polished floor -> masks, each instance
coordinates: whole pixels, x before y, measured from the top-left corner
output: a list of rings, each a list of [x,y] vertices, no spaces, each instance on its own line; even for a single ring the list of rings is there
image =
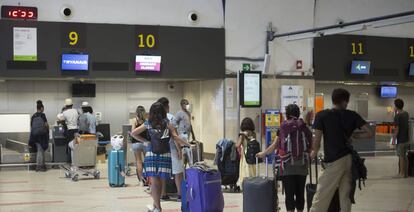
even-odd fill
[[[67,211],[138,211],[136,212],[146,211],[144,206],[151,203],[151,197],[145,192],[143,187],[139,186],[135,177],[129,177],[125,180],[129,186],[121,188],[109,188],[106,176],[106,164],[98,164],[102,174],[102,178],[98,180],[90,179],[80,179],[77,183],[64,178],[64,172],[57,169],[43,173],[29,172],[26,170],[18,170],[2,169],[0,172],[0,212],[13,211],[56,211],[60,212]],[[362,212],[414,212],[414,178],[396,178],[397,166],[397,157],[385,156],[383,157],[371,157],[367,159],[367,164],[369,172],[369,179],[362,191],[358,191],[356,198],[357,204],[353,206],[353,211]],[[224,193],[226,206],[224,211],[229,212],[242,211],[242,194],[238,193]],[[163,212],[180,212],[180,204],[176,202],[162,202]],[[279,192],[282,211],[285,211],[283,200],[284,196]]]

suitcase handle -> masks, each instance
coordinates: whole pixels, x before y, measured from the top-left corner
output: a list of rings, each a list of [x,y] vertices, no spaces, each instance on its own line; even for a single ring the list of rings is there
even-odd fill
[[[256,177],[258,177],[260,172],[259,171],[259,159],[260,158],[256,157]],[[266,178],[268,178],[268,159],[266,156],[265,162],[266,160],[265,164],[266,162]]]

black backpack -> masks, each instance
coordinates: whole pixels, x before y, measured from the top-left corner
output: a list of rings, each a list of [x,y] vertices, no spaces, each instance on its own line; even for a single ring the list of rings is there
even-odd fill
[[[245,153],[245,157],[247,164],[256,164],[256,154],[260,152],[260,145],[258,141],[256,140],[249,140],[251,141],[247,141],[247,144]],[[262,161],[261,157],[260,159],[259,157],[259,163],[263,162]]]
[[[32,135],[38,136],[39,135],[43,135],[47,133],[47,131],[45,123],[41,116],[35,116],[32,121],[31,130]]]
[[[153,154],[164,154],[170,152],[170,147],[169,143],[170,139],[170,132],[167,126],[167,122],[163,122],[162,126],[159,128],[154,128],[150,125],[149,124],[148,134],[152,149]]]

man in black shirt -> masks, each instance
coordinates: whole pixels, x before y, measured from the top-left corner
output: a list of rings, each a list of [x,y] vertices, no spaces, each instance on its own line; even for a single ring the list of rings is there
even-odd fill
[[[333,109],[323,110],[316,115],[314,123],[315,135],[312,148],[311,157],[315,158],[320,148],[321,141],[323,135],[324,141],[324,158],[326,165],[319,179],[316,193],[313,200],[311,212],[326,212],[333,197],[336,190],[339,190],[341,212],[347,212],[351,211],[351,204],[350,195],[352,179],[352,158],[350,154],[350,150],[347,148],[346,143],[351,141],[351,136],[356,139],[363,138],[369,138],[373,136],[368,124],[364,121],[360,115],[355,112],[346,109],[350,98],[350,94],[347,90],[341,89],[335,89],[332,94]],[[355,134],[354,129],[362,129],[361,133]]]
[[[406,178],[408,175],[408,163],[407,152],[409,148],[409,114],[405,111],[403,110],[404,106],[404,101],[401,99],[397,99],[394,101],[395,109],[395,115],[394,120],[396,127],[393,137],[393,139],[396,139],[397,143],[397,154],[399,157],[399,175]]]

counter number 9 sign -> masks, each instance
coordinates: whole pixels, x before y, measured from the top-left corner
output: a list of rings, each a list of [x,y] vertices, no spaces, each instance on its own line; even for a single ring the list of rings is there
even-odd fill
[[[61,27],[61,46],[62,48],[81,49],[86,48],[86,25],[84,24],[77,24],[72,23],[68,24],[62,24]]]

